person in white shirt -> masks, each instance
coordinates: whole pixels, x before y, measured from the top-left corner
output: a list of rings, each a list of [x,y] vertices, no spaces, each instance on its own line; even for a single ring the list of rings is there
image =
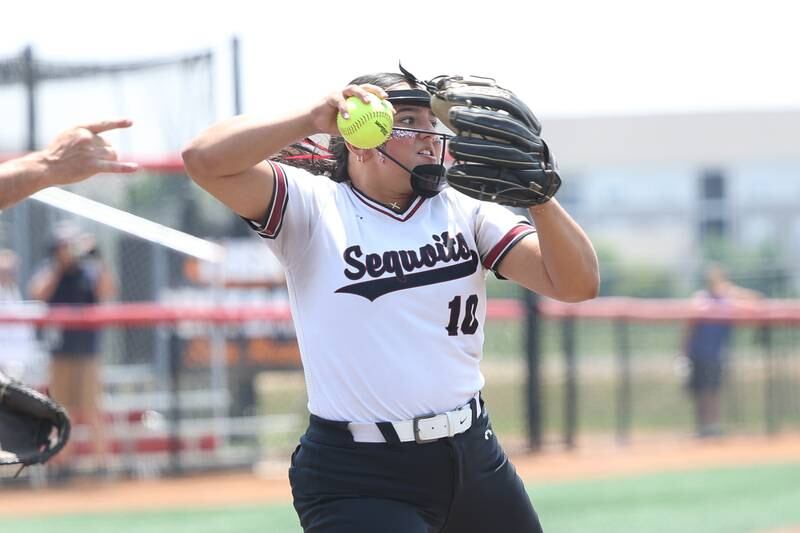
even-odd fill
[[[195,182],[232,209],[254,228],[284,265],[309,396],[310,425],[293,456],[289,474],[297,512],[305,532],[541,532],[541,526],[522,483],[493,434],[480,391],[485,381],[480,369],[486,308],[485,276],[490,272],[544,295],[566,301],[580,301],[597,295],[599,280],[596,253],[584,232],[554,199],[530,209],[535,226],[502,206],[476,200],[449,188],[431,190],[413,184],[419,170],[441,163],[445,136],[437,132],[429,94],[404,74],[385,73],[363,76],[299,113],[268,120],[242,116],[220,122],[197,136],[182,152],[187,171]],[[359,149],[337,139],[336,114],[346,111],[345,99],[355,95],[367,102],[371,93],[394,104],[394,132],[381,149]],[[319,132],[333,136],[331,179],[268,158],[293,144]]]

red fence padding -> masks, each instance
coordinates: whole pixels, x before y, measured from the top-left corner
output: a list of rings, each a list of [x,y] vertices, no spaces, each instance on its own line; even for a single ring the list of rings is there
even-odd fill
[[[800,324],[800,300],[763,300],[724,305],[703,304],[690,299],[647,299],[606,297],[574,304],[545,300],[540,303],[540,310],[544,316],[555,318],[571,317],[597,319],[621,319],[650,322],[691,320],[696,321],[718,321],[744,323],[758,323],[762,322]]]
[[[140,454],[149,453],[169,452],[175,449],[180,451],[191,450],[213,451],[218,446],[216,438],[212,435],[204,435],[191,439],[183,437],[175,441],[169,436],[157,436],[141,437],[131,440],[113,439],[108,444],[108,450],[111,454],[136,453]],[[89,441],[79,440],[72,443],[73,451],[76,455],[87,455],[93,453],[93,446]]]
[[[54,307],[22,310],[0,307],[0,323],[30,323],[40,326],[57,326],[65,328],[141,327],[188,322],[196,322],[218,324],[254,321],[286,322],[292,320],[289,304],[271,304],[240,306],[182,305],[178,306],[144,302],[140,303],[125,303],[78,307]],[[681,299],[644,299],[607,297],[574,304],[542,299],[538,305],[543,318],[620,319],[651,322],[696,320],[707,320],[743,323],[775,323],[800,324],[800,300],[763,300],[728,306],[702,306],[693,300]],[[490,299],[487,304],[487,320],[521,320],[524,316],[524,307],[521,301],[514,299]]]
[[[173,306],[154,303],[121,303],[77,307],[73,306],[54,306],[38,311],[15,312],[11,310],[0,308],[0,323],[32,323],[39,326],[56,326],[67,328],[95,329],[112,326],[142,327],[183,322],[233,323],[251,320],[279,322],[292,320],[289,305],[229,306]]]
[[[489,299],[487,302],[487,320],[521,320],[524,316],[524,307],[522,301],[515,299]]]

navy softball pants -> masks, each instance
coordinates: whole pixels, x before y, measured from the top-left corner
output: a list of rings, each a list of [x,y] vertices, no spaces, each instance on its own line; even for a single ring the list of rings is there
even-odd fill
[[[540,533],[542,529],[524,486],[493,433],[485,409],[467,432],[433,442],[355,443],[346,422],[333,422],[311,415],[309,427],[292,457],[289,473],[295,507],[305,533]]]

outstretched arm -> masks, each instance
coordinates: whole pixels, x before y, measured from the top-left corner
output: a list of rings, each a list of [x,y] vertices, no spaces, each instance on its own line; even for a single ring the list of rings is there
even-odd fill
[[[349,96],[360,96],[366,103],[370,92],[385,98],[384,90],[374,85],[349,85],[344,90],[334,92],[312,107],[278,119],[261,119],[248,116],[238,116],[213,125],[192,140],[182,153],[187,172],[195,182],[238,214],[252,220],[260,220],[266,212],[274,184],[274,178],[271,168],[264,161],[287,146],[308,136],[319,133],[337,134],[336,115],[338,111],[347,112],[345,101]]]
[[[136,171],[139,165],[129,162],[118,162],[116,150],[98,134],[114,129],[131,127],[132,122],[128,120],[115,120],[95,123],[74,127],[59,134],[46,149],[0,164],[0,209],[4,209],[49,186],[76,183],[101,172],[112,173],[128,173]]]

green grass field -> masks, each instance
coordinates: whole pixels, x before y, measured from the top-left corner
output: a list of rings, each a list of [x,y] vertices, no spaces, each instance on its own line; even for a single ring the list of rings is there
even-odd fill
[[[742,467],[647,475],[614,479],[529,485],[529,490],[547,533],[645,533],[745,533],[800,526],[800,463],[782,465]],[[296,517],[290,505],[276,505],[216,509],[117,513],[0,520],[0,531],[7,533],[226,533],[294,533],[299,531]]]
[[[646,533],[741,533],[762,531],[781,527],[800,526],[800,463],[788,465],[754,466],[651,475],[614,480],[592,481],[534,486],[528,488],[548,533],[596,532]]]

